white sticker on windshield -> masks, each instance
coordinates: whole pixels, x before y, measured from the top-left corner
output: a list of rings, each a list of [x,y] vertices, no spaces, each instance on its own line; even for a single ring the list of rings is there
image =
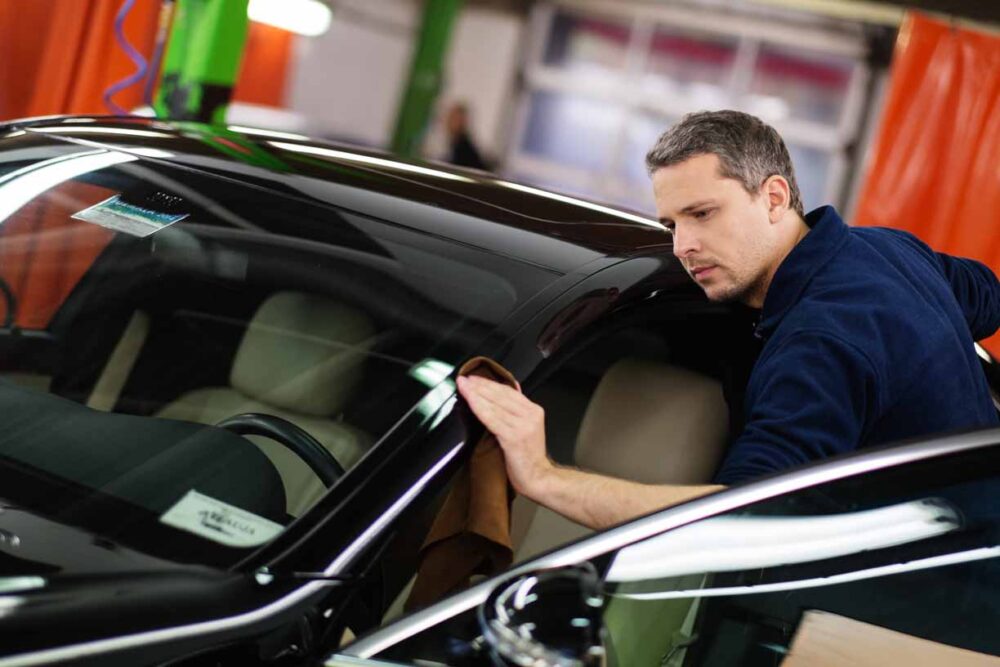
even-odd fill
[[[257,546],[273,538],[284,529],[281,525],[232,505],[192,490],[159,518],[162,523],[196,534],[224,545],[241,548]]]
[[[72,215],[73,218],[96,224],[109,229],[139,237],[146,237],[171,225],[187,217],[189,213],[168,213],[154,210],[123,201],[120,195],[114,195],[108,199]]]

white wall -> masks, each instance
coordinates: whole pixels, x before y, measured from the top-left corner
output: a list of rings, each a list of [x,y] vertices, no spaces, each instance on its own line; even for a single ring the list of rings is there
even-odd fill
[[[337,0],[330,30],[320,37],[298,39],[297,52],[290,75],[288,109],[306,120],[301,130],[314,135],[385,147],[390,142],[422,17],[423,2],[416,0]],[[458,16],[445,64],[443,90],[424,145],[426,155],[439,158],[445,153],[445,143],[439,117],[452,101],[461,100],[469,104],[472,120],[472,136],[482,151],[493,158],[500,155],[510,113],[524,21],[517,15],[465,5]]]
[[[437,107],[436,118],[425,144],[425,153],[432,157],[441,157],[445,153],[446,141],[440,120],[442,115],[454,101],[463,101],[469,106],[471,119],[471,136],[482,152],[494,159],[501,156],[510,118],[513,108],[516,77],[520,54],[521,42],[525,27],[524,19],[517,15],[489,9],[466,7],[460,15],[454,30],[444,73],[444,86]]]
[[[306,117],[306,128],[311,134],[380,146],[387,144],[392,133],[403,89],[409,70],[414,37],[420,20],[421,3],[410,0],[337,0],[330,29],[319,37],[299,39],[292,69],[288,101],[290,109]]]

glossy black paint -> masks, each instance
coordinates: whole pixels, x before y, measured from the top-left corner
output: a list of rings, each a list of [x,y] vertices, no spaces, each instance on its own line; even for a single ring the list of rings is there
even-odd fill
[[[353,226],[394,225],[425,233],[432,253],[436,237],[507,259],[512,281],[523,282],[529,270],[534,292],[477,345],[477,352],[497,358],[525,379],[553,353],[582,335],[592,323],[648,298],[697,302],[700,294],[669,253],[669,235],[634,216],[521,189],[484,174],[399,160],[386,155],[294,139],[271,139],[194,124],[128,119],[69,118],[39,120],[0,128],[0,152],[31,161],[99,147],[134,153],[140,164],[217,195],[223,182],[252,190],[261,201],[273,197],[347,217]],[[422,532],[444,483],[470,453],[482,430],[461,405],[433,420],[413,410],[312,509],[264,547],[229,569],[142,566],[127,574],[75,577],[68,566],[0,620],[0,665],[6,664],[2,656],[121,638],[134,633],[157,633],[138,646],[109,644],[79,654],[78,664],[184,664],[207,652],[219,664],[306,660],[335,649],[345,623],[360,631],[376,626],[383,610],[412,573]],[[321,228],[297,225],[292,218],[287,228],[268,231],[323,243]],[[66,527],[39,523],[31,528],[41,539],[58,541]],[[129,553],[116,544],[93,547],[116,553]],[[75,548],[67,546],[68,563],[77,559]]]
[[[424,236],[426,252],[440,256],[443,239],[496,260],[494,269],[525,289],[517,307],[476,341],[475,351],[501,361],[531,390],[558,365],[557,357],[581,345],[606,328],[652,312],[666,313],[678,323],[690,312],[715,313],[726,325],[739,326],[726,307],[710,305],[670,253],[670,238],[652,223],[514,187],[491,176],[438,165],[400,161],[383,154],[291,138],[271,138],[196,124],[130,119],[69,118],[40,120],[0,127],[0,154],[18,152],[26,162],[101,146],[138,155],[140,164],[212,194],[251,191],[257,202],[294,205],[283,228],[266,229],[273,242],[329,243],[322,217],[337,215],[358,229],[391,235],[393,229],[415,230]],[[430,418],[413,409],[309,511],[269,543],[229,568],[192,568],[137,560],[126,575],[75,576],[76,547],[63,526],[31,521],[32,535],[66,545],[67,563],[47,564],[63,572],[0,618],[0,667],[8,656],[77,644],[77,665],[307,664],[335,650],[345,623],[360,633],[377,625],[382,612],[413,573],[417,550],[439,494],[483,431],[460,404]],[[81,654],[80,643],[121,639],[135,633],[148,638],[131,645],[106,644]],[[120,545],[93,543],[94,554],[115,553],[107,565],[128,560]],[[317,224],[304,224],[300,218],[307,210]]]
[[[342,146],[248,134],[194,123],[84,117],[38,121],[15,126],[50,139],[114,148],[123,152],[148,151],[144,159],[195,169],[288,196],[360,211],[447,237],[563,271],[604,255],[624,258],[643,251],[660,250],[672,244],[669,235],[650,219],[646,225],[637,222],[646,216],[616,212],[606,207],[591,208],[582,200],[544,196],[544,192],[486,174],[445,165],[417,163],[385,154]],[[489,225],[474,225],[462,215],[489,220]],[[441,216],[443,210],[457,215]]]

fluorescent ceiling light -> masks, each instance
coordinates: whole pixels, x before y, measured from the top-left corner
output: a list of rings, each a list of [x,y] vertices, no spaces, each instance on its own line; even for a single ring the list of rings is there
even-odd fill
[[[825,516],[788,517],[719,517],[677,529],[622,549],[614,560],[606,578],[618,582],[650,580],[696,573],[744,570],[816,561],[905,544],[950,532],[961,527],[957,513],[940,501],[919,500],[867,511]]]
[[[283,150],[326,157],[339,160],[364,164],[396,170],[441,178],[466,182],[475,182],[474,179],[444,171],[397,161],[390,159],[361,155],[343,151],[313,146],[302,145],[271,141],[271,145]]]
[[[332,12],[326,4],[317,0],[250,0],[247,12],[250,20],[274,26],[289,31],[307,36],[317,36],[327,32],[332,19]]]
[[[627,213],[616,209],[573,197],[559,194],[517,183],[501,180],[493,181],[498,185],[577,206],[586,208],[623,219],[664,230],[663,225],[656,221]]]
[[[84,174],[118,164],[138,160],[135,156],[117,152],[101,150],[58,157],[33,164],[0,177],[0,223],[2,223],[20,208],[37,196],[63,182]]]

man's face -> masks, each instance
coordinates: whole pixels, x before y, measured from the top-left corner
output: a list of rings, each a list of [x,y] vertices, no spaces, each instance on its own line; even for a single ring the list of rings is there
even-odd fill
[[[712,301],[740,301],[759,308],[775,265],[773,231],[768,216],[767,197],[751,196],[738,181],[720,176],[718,156],[707,154],[694,157],[676,165],[658,168],[652,178],[658,218],[674,235],[674,253],[681,261],[687,271]]]

